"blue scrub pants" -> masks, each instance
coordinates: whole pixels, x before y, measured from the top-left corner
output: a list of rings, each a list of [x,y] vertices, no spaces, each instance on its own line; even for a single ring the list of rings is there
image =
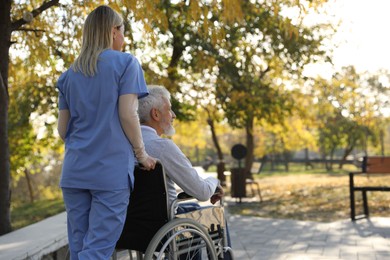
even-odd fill
[[[130,189],[117,190],[113,191],[104,191],[80,189],[68,188],[62,188],[63,196],[67,213],[67,222],[69,246],[71,260],[109,260],[115,248],[116,243],[120,236],[125,222],[130,193]]]

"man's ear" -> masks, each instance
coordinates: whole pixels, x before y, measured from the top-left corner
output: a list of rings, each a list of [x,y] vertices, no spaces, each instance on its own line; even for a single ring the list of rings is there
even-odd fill
[[[150,112],[150,115],[153,120],[158,121],[160,120],[160,111],[159,113],[158,109],[154,108],[152,108]]]

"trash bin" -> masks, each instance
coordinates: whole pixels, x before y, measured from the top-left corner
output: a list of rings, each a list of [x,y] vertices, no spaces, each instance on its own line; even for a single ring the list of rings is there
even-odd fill
[[[231,171],[231,196],[237,198],[239,198],[239,202],[241,202],[241,198],[246,197],[246,174],[245,169],[241,167],[241,160],[246,157],[247,151],[247,150],[245,146],[241,144],[237,144],[232,147],[231,152],[232,157],[238,160],[238,168],[232,168]]]
[[[241,168],[232,168],[231,171],[231,177],[230,175],[231,181],[231,196],[236,198],[240,198],[240,202],[242,197],[246,197],[246,178],[245,169]]]

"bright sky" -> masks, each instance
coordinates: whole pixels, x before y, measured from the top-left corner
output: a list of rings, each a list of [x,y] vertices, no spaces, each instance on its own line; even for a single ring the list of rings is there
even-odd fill
[[[337,0],[334,8],[338,10],[338,14],[345,19],[338,32],[338,37],[343,38],[345,41],[335,52],[334,62],[338,65],[356,64],[357,69],[373,71],[383,68],[390,69],[390,0]]]
[[[331,0],[331,11],[338,18],[343,20],[333,40],[338,46],[334,51],[334,55],[333,62],[337,70],[343,66],[354,65],[358,71],[367,71],[374,72],[383,68],[390,71],[390,0]]]

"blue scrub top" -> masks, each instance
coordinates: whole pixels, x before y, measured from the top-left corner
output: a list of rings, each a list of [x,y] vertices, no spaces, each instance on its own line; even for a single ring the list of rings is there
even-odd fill
[[[137,94],[139,98],[145,97],[148,93],[142,69],[137,59],[130,54],[112,50],[106,50],[101,53],[98,62],[98,71],[94,77],[88,77],[70,68],[60,76],[57,85],[59,92],[59,110],[68,109],[71,115],[65,138],[65,153],[60,183],[60,187],[100,190],[114,190],[132,187],[134,180],[133,173],[135,160],[132,146],[125,135],[120,123],[118,111],[118,99],[120,95],[129,94]]]

